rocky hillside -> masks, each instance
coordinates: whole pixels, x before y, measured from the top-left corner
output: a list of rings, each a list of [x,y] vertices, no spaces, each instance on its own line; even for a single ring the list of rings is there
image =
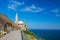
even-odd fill
[[[13,27],[17,29],[21,29],[17,27],[19,26],[17,25],[6,16],[0,13],[0,26],[2,23],[3,26],[7,23],[11,24],[12,26]]]

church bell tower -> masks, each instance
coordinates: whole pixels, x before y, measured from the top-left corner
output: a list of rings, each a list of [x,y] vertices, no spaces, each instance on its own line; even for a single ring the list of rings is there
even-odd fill
[[[16,18],[15,21],[16,19],[15,23],[18,24],[18,14],[16,12]]]

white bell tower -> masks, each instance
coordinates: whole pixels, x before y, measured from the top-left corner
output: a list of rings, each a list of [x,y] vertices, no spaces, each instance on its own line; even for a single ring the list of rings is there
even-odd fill
[[[16,12],[16,16],[15,21],[16,19],[15,23],[18,24],[18,14]]]

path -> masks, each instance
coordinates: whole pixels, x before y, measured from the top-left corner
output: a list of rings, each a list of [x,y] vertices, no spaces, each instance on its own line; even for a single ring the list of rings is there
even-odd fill
[[[16,30],[14,31],[13,31],[1,38],[0,40],[22,40],[22,38],[20,30]]]

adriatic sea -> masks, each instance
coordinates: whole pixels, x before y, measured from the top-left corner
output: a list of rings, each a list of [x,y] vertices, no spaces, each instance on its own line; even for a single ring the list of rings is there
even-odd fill
[[[38,39],[43,38],[45,40],[60,40],[60,30],[52,30],[48,29],[50,30],[44,29],[30,29],[30,31],[34,33],[37,38]]]

